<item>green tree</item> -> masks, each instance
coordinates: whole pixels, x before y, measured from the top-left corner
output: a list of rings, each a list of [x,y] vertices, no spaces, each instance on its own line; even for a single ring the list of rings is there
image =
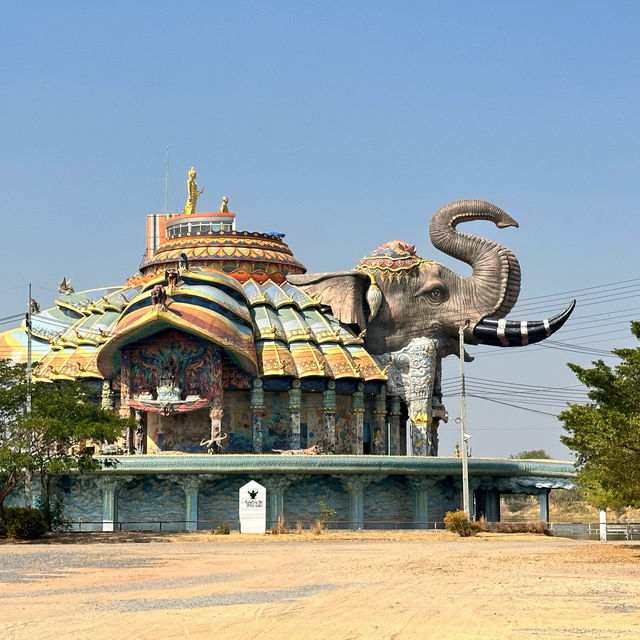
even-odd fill
[[[514,454],[509,457],[512,459],[520,459],[524,460],[529,459],[552,459],[542,448],[537,450],[527,450]]]
[[[640,507],[640,347],[615,349],[613,353],[621,359],[613,369],[600,360],[593,362],[593,368],[585,368],[572,364],[568,364],[580,381],[589,389],[588,396],[591,402],[585,406],[572,404],[558,416],[569,435],[561,436],[561,441],[577,454],[578,482],[585,489],[588,501],[600,508]],[[631,332],[640,341],[640,322],[631,322]]]
[[[92,401],[87,385],[76,381],[64,381],[57,383],[39,383],[32,386],[32,409],[29,414],[25,414],[26,395],[25,366],[2,361],[0,367],[0,483],[0,522],[4,499],[23,481],[36,474],[42,483],[41,506],[50,527],[51,523],[51,476],[73,471],[86,472],[100,468],[101,463],[93,457],[91,449],[84,446],[87,441],[96,443],[113,442],[133,421],[120,418],[115,412],[103,410]]]

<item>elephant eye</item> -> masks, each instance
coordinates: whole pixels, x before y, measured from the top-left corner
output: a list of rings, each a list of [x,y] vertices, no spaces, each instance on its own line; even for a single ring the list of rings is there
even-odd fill
[[[435,303],[439,303],[444,301],[446,297],[446,290],[439,286],[434,287],[429,289],[424,292],[424,294],[430,301]]]

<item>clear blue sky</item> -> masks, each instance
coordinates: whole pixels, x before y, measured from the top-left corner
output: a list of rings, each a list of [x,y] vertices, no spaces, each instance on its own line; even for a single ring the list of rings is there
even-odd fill
[[[518,255],[523,270],[522,313],[512,317],[534,319],[561,308],[575,290],[597,286],[597,301],[580,291],[574,322],[557,340],[606,350],[629,342],[622,324],[613,325],[622,309],[631,318],[637,303],[638,282],[618,292],[608,284],[640,277],[637,247],[640,192],[640,47],[637,35],[640,9],[638,2],[190,2],[38,2],[4,5],[0,14],[1,121],[2,127],[0,202],[3,230],[0,241],[4,267],[0,317],[22,311],[28,281],[43,306],[51,303],[60,277],[69,276],[77,289],[121,283],[137,269],[145,244],[145,214],[164,209],[164,149],[170,147],[169,209],[184,206],[186,170],[193,164],[205,189],[198,208],[216,210],[222,195],[228,195],[241,229],[283,232],[296,255],[312,272],[348,268],[381,243],[394,238],[410,240],[423,256],[436,258],[466,274],[466,267],[437,254],[427,239],[430,213],[449,201],[470,197],[491,200],[520,221],[520,228],[500,231],[478,222],[466,229],[501,241]],[[523,449],[542,448],[562,458],[569,454],[557,441],[562,429],[553,417],[472,398],[468,411],[474,455],[507,455]],[[479,355],[466,372],[477,379],[507,381],[540,397],[524,385],[569,386],[576,383],[565,361],[588,363],[595,355],[541,347],[493,354],[486,348],[470,349]],[[457,402],[448,398],[452,422],[442,430],[442,454],[451,453],[456,437]],[[507,403],[522,405],[521,399],[499,383]],[[446,375],[454,376],[459,362],[453,358]],[[548,302],[532,298],[563,293]],[[558,409],[527,405],[549,413]]]

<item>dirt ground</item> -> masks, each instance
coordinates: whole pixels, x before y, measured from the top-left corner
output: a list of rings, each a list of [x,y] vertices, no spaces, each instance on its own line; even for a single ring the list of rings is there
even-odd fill
[[[446,532],[325,532],[320,536],[304,535],[255,536],[196,534],[96,534],[59,536],[44,543],[0,543],[0,640],[89,639],[275,639],[280,638],[329,639],[490,639],[640,638],[640,544],[578,542],[541,536],[483,534],[479,537],[463,539]]]

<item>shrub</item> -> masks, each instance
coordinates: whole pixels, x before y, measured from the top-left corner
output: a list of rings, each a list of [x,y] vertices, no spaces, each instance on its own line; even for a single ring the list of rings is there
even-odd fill
[[[549,535],[553,535],[551,531],[547,528],[546,523],[539,521],[541,522],[502,522],[492,523],[491,530],[497,533],[529,533]]]
[[[303,525],[302,520],[299,519],[296,523],[296,526],[295,533],[300,534],[303,532]]]
[[[230,534],[230,530],[228,526],[226,525],[220,525],[215,531],[216,536],[217,535],[228,535]]]
[[[479,522],[470,522],[465,512],[461,510],[451,512],[446,512],[444,520],[445,526],[447,530],[457,533],[462,537],[474,536],[484,530],[484,525]]]
[[[7,537],[14,539],[22,539],[27,540],[36,539],[42,536],[47,530],[47,524],[40,510],[31,508],[17,507],[8,507],[4,509],[6,532]]]
[[[311,527],[311,532],[315,535],[319,535],[324,531],[325,527],[326,526],[324,522],[318,519],[315,522]]]
[[[281,516],[278,521],[277,525],[275,525],[270,528],[270,533],[275,535],[280,534],[285,534],[289,533],[289,529],[287,528],[286,523]]]

